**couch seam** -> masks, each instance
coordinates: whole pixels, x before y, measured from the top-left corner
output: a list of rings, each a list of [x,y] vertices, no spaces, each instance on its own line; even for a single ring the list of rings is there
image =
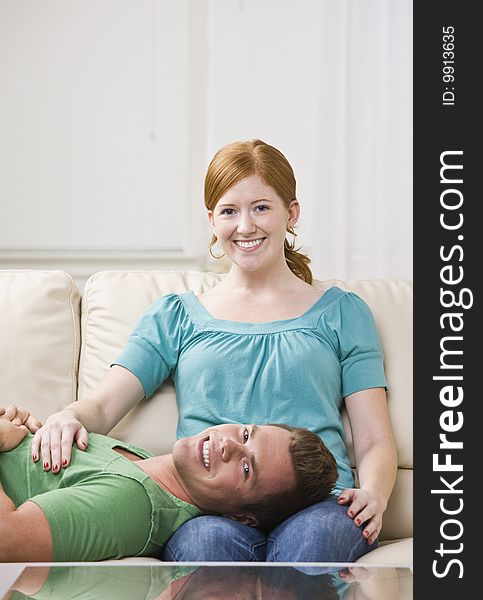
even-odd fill
[[[81,398],[81,394],[83,387],[83,376],[81,379],[81,371],[84,372],[84,366],[85,354],[84,349],[87,338],[87,326],[88,304],[87,298],[88,290],[88,283],[87,281],[81,297],[80,312],[80,332],[83,342],[79,356],[79,367],[78,376],[77,395],[77,399]],[[84,309],[85,305],[85,311],[86,317],[87,318],[83,319]],[[88,279],[92,279],[97,274],[94,274]]]
[[[79,326],[79,335],[77,334],[76,321],[76,317],[73,302],[77,287],[72,277],[66,273],[71,282],[71,288],[69,298],[69,302],[71,313],[73,328],[73,334],[74,342],[72,366],[73,364],[73,372],[71,373],[72,383],[72,388],[71,395],[74,402],[77,400],[78,374],[79,362],[81,348],[80,323]],[[77,346],[79,351],[78,353],[76,352]]]

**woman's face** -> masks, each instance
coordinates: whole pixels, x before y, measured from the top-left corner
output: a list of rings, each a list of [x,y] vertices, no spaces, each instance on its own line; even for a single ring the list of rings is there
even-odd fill
[[[288,208],[272,187],[268,186],[258,175],[250,175],[234,185],[221,197],[213,211],[209,211],[208,214],[213,230],[226,254],[232,262],[241,268],[252,271],[284,261],[284,243],[288,224],[295,225],[299,216],[299,203],[294,199]]]

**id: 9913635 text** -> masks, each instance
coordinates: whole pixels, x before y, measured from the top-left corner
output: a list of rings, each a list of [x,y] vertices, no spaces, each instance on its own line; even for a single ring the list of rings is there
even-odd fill
[[[442,72],[443,92],[442,96],[443,102],[443,106],[454,106],[455,100],[455,59],[454,61],[455,55],[454,51],[455,47],[455,30],[453,26],[442,27],[443,36],[442,37]]]

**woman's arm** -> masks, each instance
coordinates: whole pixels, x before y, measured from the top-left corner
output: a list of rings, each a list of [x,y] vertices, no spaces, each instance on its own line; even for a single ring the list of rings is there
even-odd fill
[[[339,499],[340,503],[348,505],[348,514],[358,526],[366,522],[363,532],[369,543],[375,541],[382,527],[382,517],[395,482],[397,467],[397,457],[387,405],[386,395],[383,388],[371,388],[352,394],[345,398],[346,407],[350,422],[360,489],[342,490]]]
[[[105,377],[97,387],[87,398],[72,403],[62,410],[50,416],[42,427],[35,433],[32,445],[32,456],[35,461],[41,459],[45,470],[59,471],[61,467],[67,467],[70,462],[72,445],[75,440],[78,449],[85,450],[88,444],[88,431],[107,434],[136,403],[144,397],[144,391],[141,383],[137,377],[125,368],[115,365],[110,368]]]

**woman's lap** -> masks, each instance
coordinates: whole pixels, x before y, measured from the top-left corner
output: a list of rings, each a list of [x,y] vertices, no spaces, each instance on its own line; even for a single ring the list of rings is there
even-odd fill
[[[186,561],[190,562],[205,561],[264,561],[266,550],[266,536],[257,529],[220,516],[201,516],[192,519],[183,524],[173,535],[166,544],[162,560],[169,561]]]
[[[222,517],[212,516],[203,516],[192,519],[179,528],[167,543],[163,559],[171,561],[264,561],[289,562],[352,562],[369,551],[377,547],[377,542],[369,546],[363,537],[361,531],[346,514],[347,507],[338,504],[335,496],[320,502],[294,515],[282,523],[266,536],[259,530]]]

